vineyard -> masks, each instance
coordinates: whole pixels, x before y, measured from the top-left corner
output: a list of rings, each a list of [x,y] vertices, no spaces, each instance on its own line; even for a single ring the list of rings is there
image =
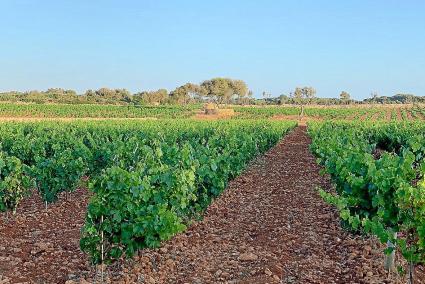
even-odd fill
[[[319,162],[331,176],[336,186],[336,194],[321,190],[321,194],[324,199],[338,208],[342,220],[355,231],[361,231],[374,234],[383,242],[395,245],[411,266],[424,263],[425,259],[425,214],[425,162],[424,158],[425,150],[425,129],[423,123],[384,123],[378,124],[362,123],[327,123],[310,125],[309,132],[313,139],[311,147],[313,151],[318,157]],[[394,250],[393,246],[389,246],[390,253]]]
[[[40,104],[22,104],[0,103],[0,121],[5,120],[11,120],[21,118],[22,120],[45,119],[57,119],[61,118],[66,119],[106,119],[111,118],[120,119],[128,119],[153,118],[157,119],[192,118],[200,111],[201,106],[196,104],[185,106],[181,106],[171,105],[167,106],[105,105],[94,105]],[[401,106],[370,106],[366,105],[335,107],[322,107],[310,105],[305,107],[303,117],[314,120],[363,120],[386,121],[397,120],[425,120],[425,107],[421,105]],[[283,118],[289,120],[297,120],[301,113],[301,106],[267,106],[263,107],[243,106],[233,106],[235,113],[234,119],[275,119]]]
[[[220,283],[233,280],[238,283],[327,283],[379,283],[402,283],[410,277],[418,283],[424,283],[425,241],[425,108],[420,106],[392,107],[324,107],[306,106],[302,115],[300,107],[281,106],[265,107],[233,106],[236,115],[223,119],[203,121],[195,119],[200,106],[175,106],[43,105],[2,103],[0,107],[0,118],[26,118],[30,121],[0,121],[0,283],[186,283]],[[32,118],[51,118],[45,121],[31,121]],[[128,118],[156,118],[138,120]]]
[[[186,118],[192,116],[194,113],[193,109],[200,108],[196,105],[184,106],[134,106],[130,105],[126,106],[112,105],[78,105],[56,104],[22,104],[0,103],[0,117],[7,118],[19,117],[34,118]]]
[[[360,106],[326,107],[305,106],[304,117],[316,120],[373,120],[377,121],[392,120],[421,120],[425,119],[425,108],[421,106],[399,107],[395,107]],[[301,107],[282,106],[282,107],[271,106],[269,107],[236,107],[235,109],[239,114],[235,118],[241,119],[278,118],[296,119],[301,113]]]

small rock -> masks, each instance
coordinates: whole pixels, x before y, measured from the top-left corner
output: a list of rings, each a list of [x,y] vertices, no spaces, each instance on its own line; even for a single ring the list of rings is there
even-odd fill
[[[35,267],[35,264],[31,262],[26,262],[22,265],[25,267]]]
[[[373,272],[372,271],[368,271],[366,274],[367,277],[369,277],[373,276]]]
[[[244,253],[240,255],[238,259],[241,261],[254,261],[258,259],[258,256],[250,252],[246,253]]]
[[[134,273],[135,271],[138,275],[142,270],[142,265],[138,263],[135,263],[134,268],[133,266]]]
[[[140,274],[139,274],[137,279],[138,283],[145,283],[145,279],[144,275]]]
[[[174,261],[173,260],[169,258],[169,259],[166,260],[165,264],[169,267],[173,267],[174,265]]]
[[[39,242],[34,245],[38,247],[40,251],[45,251],[49,250],[50,245],[49,243],[45,243]]]
[[[273,274],[267,267],[264,271],[265,274],[269,276],[273,275]]]

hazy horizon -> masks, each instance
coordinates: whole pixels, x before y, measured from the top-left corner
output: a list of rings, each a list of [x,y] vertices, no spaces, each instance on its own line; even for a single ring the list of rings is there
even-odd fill
[[[275,96],[287,94],[297,86],[311,86],[317,89],[317,97],[337,97],[342,90],[349,92],[353,98],[359,100],[369,97],[371,92],[389,96],[399,93],[408,93],[425,96],[425,38],[423,34],[425,19],[422,14],[425,9],[425,1],[358,1],[352,2],[330,1],[219,1],[209,2],[187,1],[74,1],[65,3],[54,1],[7,0],[1,2],[0,34],[2,39],[0,58],[0,91],[44,90],[53,87],[73,89],[79,93],[100,87],[125,88],[132,92],[165,88],[170,91],[187,82],[197,83],[215,77],[227,77],[244,80],[259,99],[263,90]]]

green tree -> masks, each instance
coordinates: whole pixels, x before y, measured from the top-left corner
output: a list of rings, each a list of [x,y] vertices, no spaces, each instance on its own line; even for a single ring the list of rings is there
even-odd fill
[[[203,94],[204,93],[202,89],[199,85],[190,83],[186,83],[186,84],[176,88],[175,90],[170,93],[170,100],[172,103],[185,104],[189,103],[191,101],[199,101]]]
[[[235,96],[238,100],[247,96],[248,88],[245,82],[241,80],[234,80],[227,78],[212,78],[214,79],[207,80],[201,83],[201,87],[205,95],[209,100],[214,101],[219,104],[224,103],[228,103],[235,99]]]
[[[248,95],[248,89],[247,85],[244,81],[240,80],[231,80],[230,85],[233,91],[233,95],[235,95],[238,101],[244,98]]]
[[[306,104],[310,104],[314,99],[316,94],[316,90],[312,87],[297,87],[292,94],[293,99],[295,103],[300,105],[301,107],[301,112],[300,117],[304,116],[304,108]]]
[[[151,105],[164,104],[168,102],[169,101],[169,97],[168,92],[166,89],[160,89],[156,91],[145,91],[138,93],[133,96],[133,102],[137,104],[146,104]]]
[[[345,91],[342,91],[340,95],[340,100],[346,104],[348,104],[350,102],[351,98],[349,93]]]
[[[102,103],[127,103],[131,102],[132,96],[130,92],[128,90],[124,89],[110,89],[104,87],[94,91],[90,89],[86,91],[83,97],[88,100],[97,102]]]

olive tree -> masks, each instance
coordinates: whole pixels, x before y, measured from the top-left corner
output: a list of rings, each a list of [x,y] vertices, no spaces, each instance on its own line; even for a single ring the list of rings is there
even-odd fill
[[[292,94],[292,97],[295,103],[301,106],[301,112],[300,117],[304,116],[304,108],[306,104],[311,104],[316,94],[316,90],[312,87],[297,87]]]
[[[349,93],[345,91],[342,91],[340,95],[340,100],[345,103],[347,104],[349,103],[351,98]]]

